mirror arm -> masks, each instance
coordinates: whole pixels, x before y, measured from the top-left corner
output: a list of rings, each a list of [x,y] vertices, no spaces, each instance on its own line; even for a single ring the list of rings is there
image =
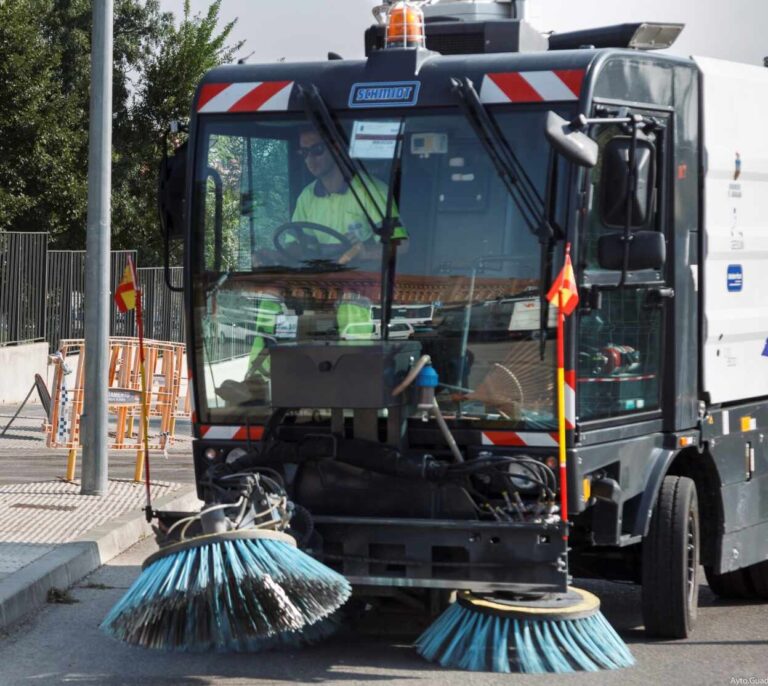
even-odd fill
[[[164,270],[164,277],[167,288],[172,292],[183,292],[183,286],[179,287],[172,284],[170,270],[170,232],[166,222],[165,217],[160,199],[160,193],[158,193],[158,210],[163,237],[164,247],[164,262],[163,266]],[[163,156],[163,163],[160,170],[166,170],[168,163],[168,139],[170,133],[176,133],[181,130],[181,126],[177,122],[174,122],[164,131],[162,140]],[[158,185],[162,186],[162,179]]]
[[[166,285],[171,292],[183,292],[184,290],[183,286],[179,287],[172,284],[171,280],[170,265],[170,258],[169,254],[170,250],[170,239],[169,234],[166,230],[164,233],[164,277]]]
[[[633,200],[636,194],[637,186],[637,149],[640,129],[643,123],[643,118],[639,115],[635,115],[629,118],[632,130],[632,142],[628,162],[628,186],[625,200],[626,204],[626,211],[624,231],[624,251],[621,277],[618,284],[618,288],[622,288],[625,284],[629,269],[629,261],[631,245],[633,238],[631,230],[632,222]]]

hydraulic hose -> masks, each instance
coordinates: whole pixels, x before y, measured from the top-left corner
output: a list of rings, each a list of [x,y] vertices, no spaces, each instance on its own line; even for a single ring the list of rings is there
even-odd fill
[[[398,396],[412,384],[426,364],[431,364],[431,359],[429,355],[423,355],[413,366],[408,373],[405,378],[392,392],[392,396]]]
[[[464,459],[453,436],[442,415],[437,399],[433,398],[433,413],[441,432],[449,447],[456,463],[464,463]]]

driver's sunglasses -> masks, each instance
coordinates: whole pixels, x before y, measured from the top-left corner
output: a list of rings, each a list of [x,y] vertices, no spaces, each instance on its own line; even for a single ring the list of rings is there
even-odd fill
[[[316,157],[320,156],[326,152],[327,148],[325,144],[320,142],[311,146],[305,147],[299,147],[298,153],[301,158],[306,160],[309,156]]]

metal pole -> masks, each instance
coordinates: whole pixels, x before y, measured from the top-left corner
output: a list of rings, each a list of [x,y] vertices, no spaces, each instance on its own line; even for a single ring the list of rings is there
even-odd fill
[[[110,274],[110,211],[111,177],[113,12],[113,0],[93,0],[92,57],[89,141],[87,234],[86,249],[85,350],[84,411],[81,418],[81,432],[83,448],[81,495],[104,495],[108,489],[107,474],[108,469],[107,438],[108,427],[107,398]]]

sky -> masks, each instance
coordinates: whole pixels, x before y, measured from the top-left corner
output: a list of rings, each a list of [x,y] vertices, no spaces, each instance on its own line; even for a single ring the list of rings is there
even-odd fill
[[[528,0],[529,13],[535,26],[543,31],[564,31],[636,21],[664,21],[685,23],[686,27],[671,52],[685,56],[696,55],[746,62],[762,66],[764,56],[768,56],[768,41],[765,36],[768,25],[768,0]],[[238,57],[248,56],[248,62],[325,60],[328,51],[334,51],[347,58],[361,58],[364,52],[363,33],[374,21],[370,10],[381,2],[377,0],[223,0],[221,14],[223,22],[238,18],[232,41],[242,40],[246,42]],[[180,15],[184,0],[161,0],[163,8]],[[193,14],[205,12],[210,0],[191,0]]]

